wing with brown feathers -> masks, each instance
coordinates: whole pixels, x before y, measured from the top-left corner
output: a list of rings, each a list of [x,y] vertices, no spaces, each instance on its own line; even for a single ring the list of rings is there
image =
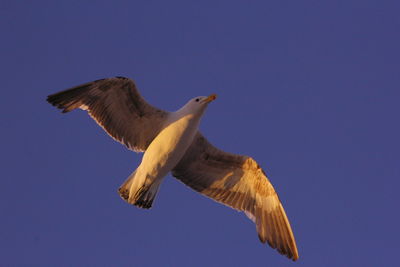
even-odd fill
[[[247,216],[255,222],[260,241],[264,243],[267,242],[271,247],[276,249],[282,254],[293,260],[298,260],[298,253],[295,240],[287,217],[277,194],[264,172],[252,158],[244,156],[227,153],[216,148],[212,145],[199,133],[177,166],[173,169],[172,174],[178,179],[195,190],[217,201],[233,208],[237,210],[245,212]]]
[[[152,106],[145,101],[138,92],[134,82],[130,79],[122,77],[116,77],[98,80],[80,85],[70,89],[48,96],[47,101],[58,108],[63,109],[63,113],[79,108],[88,111],[89,115],[112,137],[126,146],[130,149],[138,152],[145,151],[149,145],[161,130],[168,113]]]

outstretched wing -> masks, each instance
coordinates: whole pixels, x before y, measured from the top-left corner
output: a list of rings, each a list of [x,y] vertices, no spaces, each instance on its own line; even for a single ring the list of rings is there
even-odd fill
[[[48,96],[47,101],[58,108],[63,109],[63,113],[79,108],[83,110],[87,110],[89,114],[111,137],[125,145],[130,149],[139,152],[145,151],[152,141],[162,129],[163,125],[168,114],[168,112],[161,110],[150,105],[142,98],[137,89],[133,80],[122,77],[117,77],[98,80],[80,85],[70,89]]]
[[[217,201],[233,208],[237,210],[245,212],[247,216],[255,222],[260,241],[264,243],[267,242],[271,247],[276,249],[282,254],[293,260],[298,260],[298,253],[294,237],[289,222],[282,205],[276,192],[263,171],[256,162],[256,161],[249,157],[227,153],[216,148],[212,145],[198,132],[193,142],[177,166],[173,169],[172,174],[178,179],[195,190]]]

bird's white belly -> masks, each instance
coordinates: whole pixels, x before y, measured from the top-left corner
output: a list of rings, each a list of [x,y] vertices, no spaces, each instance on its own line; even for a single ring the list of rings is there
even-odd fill
[[[144,154],[142,161],[138,169],[142,177],[146,177],[147,182],[152,182],[160,178],[163,178],[167,173],[173,169],[180,160],[192,142],[197,131],[198,130],[199,118],[193,116],[193,115],[189,115],[176,120],[172,118],[170,124],[167,125],[152,142]]]

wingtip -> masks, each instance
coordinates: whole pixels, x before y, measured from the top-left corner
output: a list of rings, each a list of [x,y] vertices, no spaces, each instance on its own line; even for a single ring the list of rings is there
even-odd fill
[[[258,231],[258,237],[261,243],[265,244],[266,243],[272,248],[276,250],[282,255],[293,261],[297,261],[299,257],[296,245],[294,241],[293,246],[288,245],[283,247],[274,241],[274,239],[269,239],[267,235],[263,235],[263,231]]]
[[[57,98],[57,94],[52,94],[47,96],[46,101],[51,105],[57,108],[61,109],[63,108],[60,104]]]
[[[258,234],[258,237],[261,243],[265,244],[267,241],[266,237],[264,237],[260,234]],[[269,241],[268,242],[269,244]]]
[[[290,258],[287,254],[286,256],[290,259],[295,262],[296,261],[299,259],[299,254],[298,256],[297,250],[293,252],[295,253],[291,255],[290,254]]]
[[[299,257],[296,249],[296,251],[290,251],[292,250],[286,251],[282,251],[278,250],[278,252],[282,255],[286,256],[287,258],[292,260],[293,261],[297,261]]]
[[[52,105],[54,106],[53,101],[52,102],[53,95],[48,95],[46,98],[46,102],[47,102]]]
[[[280,254],[285,256],[293,261],[297,261],[299,259],[299,255],[298,254],[297,249],[294,251],[288,250],[290,251],[284,251],[279,249],[273,242],[269,240],[265,240],[259,235],[260,242],[264,244],[266,243],[272,248],[277,250]]]
[[[129,78],[122,76],[115,76],[115,78],[119,79],[128,80]]]
[[[297,246],[295,245],[292,258],[293,261],[297,261],[299,258],[299,254],[297,248]]]

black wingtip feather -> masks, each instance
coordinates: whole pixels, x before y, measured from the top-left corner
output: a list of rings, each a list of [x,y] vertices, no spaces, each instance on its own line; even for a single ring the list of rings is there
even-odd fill
[[[92,84],[92,82],[84,84],[47,96],[47,102],[56,107],[60,109],[62,109],[62,113],[66,113],[74,109],[79,107],[82,103],[81,102],[82,98]]]
[[[121,76],[116,76],[115,78],[126,80],[129,79],[129,78]]]

